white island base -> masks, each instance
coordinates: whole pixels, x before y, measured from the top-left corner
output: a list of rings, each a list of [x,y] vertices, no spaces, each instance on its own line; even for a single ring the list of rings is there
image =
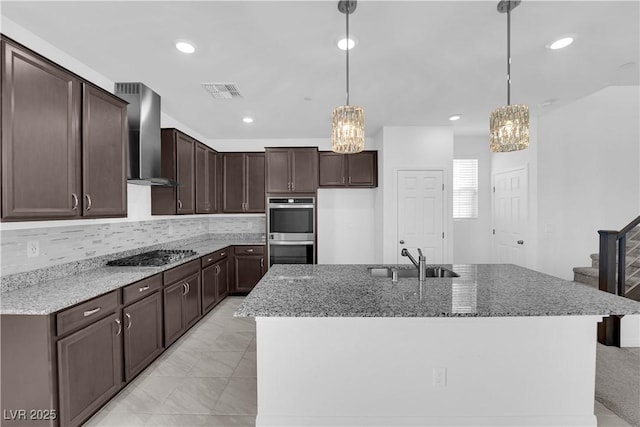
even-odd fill
[[[257,317],[257,426],[597,426],[594,403],[597,322],[601,321],[601,316],[482,317],[388,318]]]

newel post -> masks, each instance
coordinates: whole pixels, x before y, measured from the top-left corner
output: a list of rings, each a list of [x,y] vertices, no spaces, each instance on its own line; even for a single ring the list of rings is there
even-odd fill
[[[617,294],[616,271],[617,264],[616,260],[617,242],[618,231],[606,230],[599,230],[600,239],[599,254],[599,290],[607,292]],[[620,346],[620,316],[611,316],[607,318],[604,318],[598,329],[598,339],[600,343],[607,345]]]

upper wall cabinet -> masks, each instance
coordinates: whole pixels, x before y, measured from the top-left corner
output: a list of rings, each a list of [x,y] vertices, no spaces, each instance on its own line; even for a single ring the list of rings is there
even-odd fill
[[[178,182],[178,187],[152,187],[152,215],[189,214],[195,213],[195,148],[197,141],[176,129],[170,128],[161,130],[161,172],[162,176]]]
[[[195,212],[205,214],[218,212],[218,196],[219,192],[218,188],[219,182],[218,176],[219,174],[218,155],[216,151],[201,143],[197,143],[195,147]]]
[[[266,189],[267,193],[314,193],[317,189],[318,152],[316,147],[307,147],[303,148],[266,148]]]
[[[75,75],[28,50],[3,38],[1,42],[2,68],[2,220],[28,220],[126,216],[126,102],[83,81]]]
[[[223,189],[223,213],[265,213],[265,153],[223,153],[223,181],[222,185]]]
[[[340,154],[323,151],[319,153],[319,186],[327,188],[342,188],[346,187],[367,188],[377,187],[377,151],[365,151],[355,154]]]

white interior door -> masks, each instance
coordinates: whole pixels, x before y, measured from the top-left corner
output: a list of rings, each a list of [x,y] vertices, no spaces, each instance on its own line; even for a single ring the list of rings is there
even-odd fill
[[[397,183],[398,207],[398,222],[397,263],[410,263],[409,259],[400,255],[402,248],[407,248],[417,260],[417,248],[421,248],[426,257],[427,263],[442,263],[444,259],[444,203],[443,172],[432,170],[399,170]]]
[[[527,171],[524,167],[515,170],[494,174],[494,260],[498,263],[507,263],[526,266],[526,233],[528,218],[528,188]]]

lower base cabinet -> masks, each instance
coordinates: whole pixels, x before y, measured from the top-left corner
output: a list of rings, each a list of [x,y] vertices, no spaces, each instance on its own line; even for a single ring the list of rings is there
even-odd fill
[[[204,268],[202,269],[202,308],[203,314],[209,311],[218,303],[228,295],[228,270],[227,266],[228,262],[226,258]]]
[[[201,315],[200,278],[200,271],[187,277],[186,278],[164,288],[164,338],[165,346],[170,345],[190,327],[198,321]]]
[[[255,246],[234,246],[234,265],[233,270],[234,283],[233,292],[239,294],[247,294],[252,290],[265,273],[265,247],[257,245]]]
[[[163,341],[162,326],[163,312],[162,295],[159,291],[145,298],[124,308],[123,313],[124,330],[123,334],[124,342],[124,368],[125,380],[129,381],[140,372],[163,351]]]
[[[92,413],[119,391],[122,384],[122,323],[117,312],[57,342],[58,354],[58,378],[59,384],[60,418],[59,422],[61,426],[77,426],[84,422]]]

